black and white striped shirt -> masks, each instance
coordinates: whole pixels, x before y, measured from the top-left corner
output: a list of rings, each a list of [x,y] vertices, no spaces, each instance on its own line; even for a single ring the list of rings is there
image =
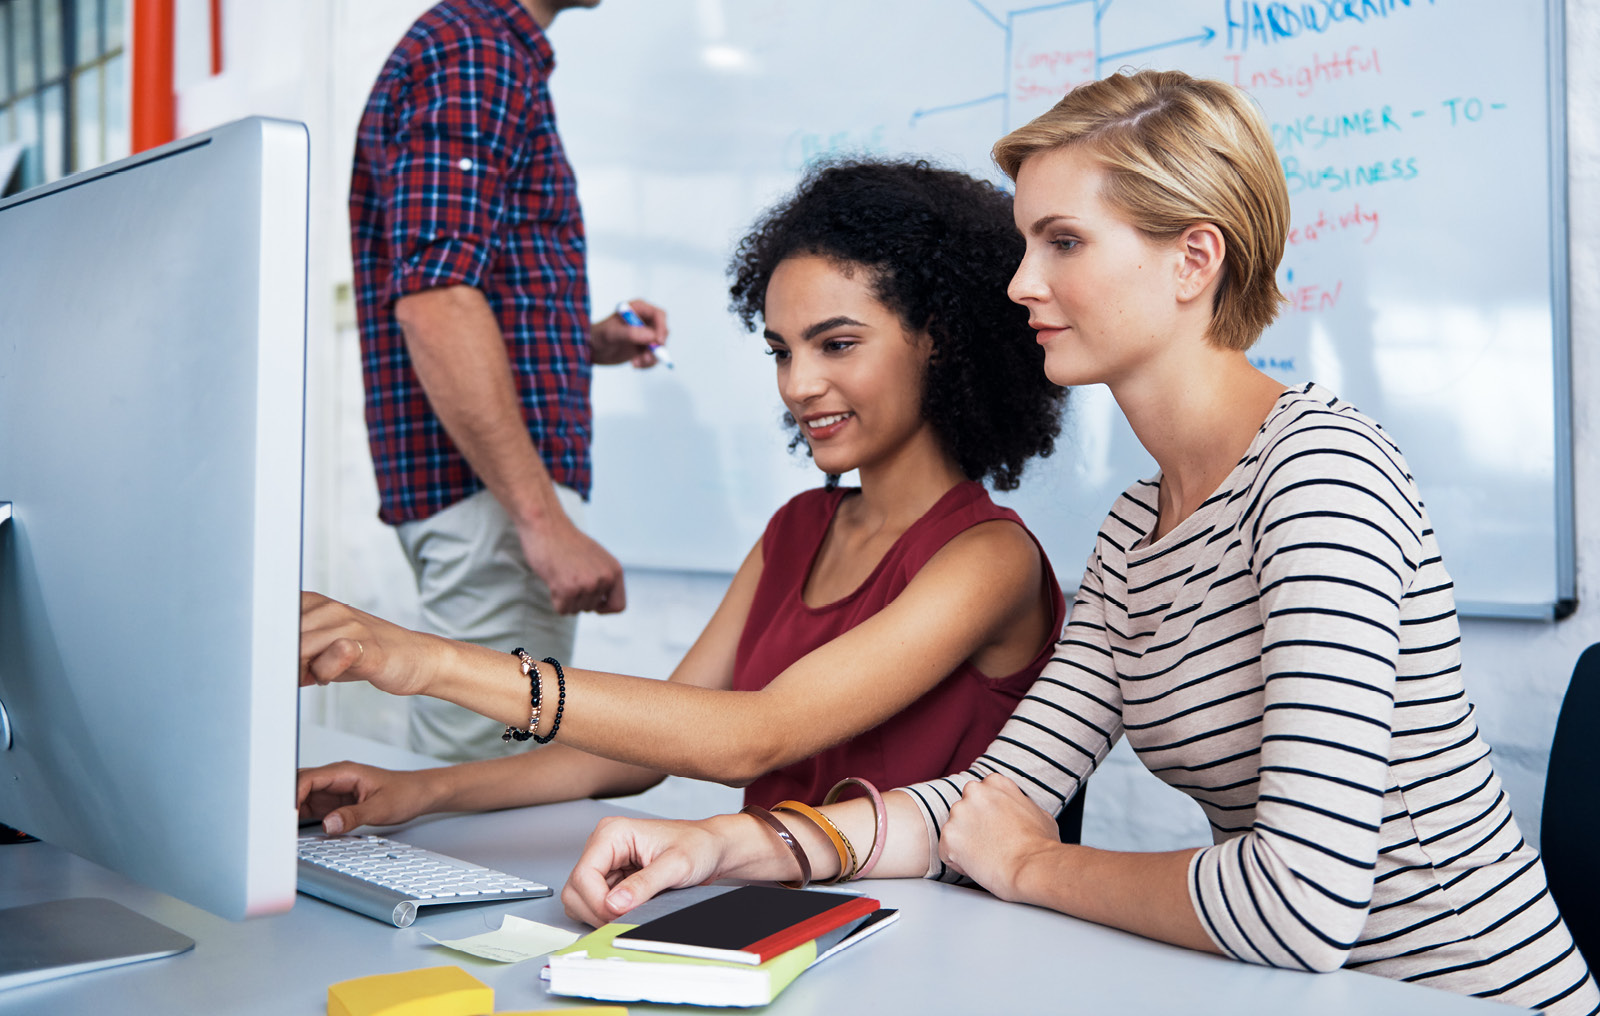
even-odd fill
[[[1312,971],[1347,967],[1559,1013],[1590,1013],[1600,1007],[1600,995],[1549,895],[1541,862],[1518,829],[1463,690],[1453,593],[1425,510],[1400,452],[1377,425],[1317,385],[1286,391],[1221,489],[1172,531],[1154,543],[1158,482],[1139,482],[1119,499],[1099,535],[1058,652],[990,748],[966,773],[908,788],[923,809],[932,842],[964,784],[989,773],[1006,774],[1047,811],[1056,812],[1124,733],[1148,769],[1198,802],[1212,826],[1214,843],[1197,854],[1189,871],[1190,900],[1216,946],[1239,960]],[[955,878],[934,856],[929,877]]]

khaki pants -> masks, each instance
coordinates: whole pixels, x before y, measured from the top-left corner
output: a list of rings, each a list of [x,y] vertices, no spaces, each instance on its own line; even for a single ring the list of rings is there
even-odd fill
[[[521,645],[536,659],[554,657],[566,664],[573,650],[577,616],[556,614],[546,584],[529,568],[514,526],[494,496],[485,489],[426,519],[396,526],[396,534],[416,577],[425,629],[435,634],[507,652]],[[499,757],[535,746],[535,742],[502,742],[503,724],[443,700],[417,696],[410,703],[409,748],[452,762]],[[584,504],[577,492],[559,485],[555,486],[563,508],[575,524],[582,525]],[[508,654],[505,664],[508,674],[516,674],[517,660]]]

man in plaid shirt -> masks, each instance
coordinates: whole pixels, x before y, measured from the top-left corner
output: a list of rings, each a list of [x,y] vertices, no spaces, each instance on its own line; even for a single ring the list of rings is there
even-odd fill
[[[556,130],[547,84],[554,58],[544,29],[564,7],[595,6],[600,0],[445,0],[422,15],[391,54],[372,89],[358,132],[349,205],[370,444],[381,496],[380,518],[394,526],[416,574],[425,624],[439,634],[506,650],[526,644],[537,656],[570,657],[579,611],[617,612],[626,605],[621,565],[577,525],[590,485],[590,363],[652,365],[652,346],[666,339],[665,312],[640,300],[631,303],[645,325],[630,327],[615,315],[591,324],[583,227],[573,175]],[[504,754],[499,724],[448,703],[422,698],[412,703],[412,749],[455,761]]]

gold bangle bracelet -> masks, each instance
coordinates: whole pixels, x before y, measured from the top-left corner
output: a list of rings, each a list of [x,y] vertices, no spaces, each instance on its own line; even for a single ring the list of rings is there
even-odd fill
[[[840,865],[839,874],[835,877],[817,884],[830,885],[848,881],[854,874],[859,864],[853,845],[843,831],[824,814],[809,805],[793,800],[786,800],[774,806],[773,811],[783,810],[798,814],[814,823],[830,840],[838,854]]]

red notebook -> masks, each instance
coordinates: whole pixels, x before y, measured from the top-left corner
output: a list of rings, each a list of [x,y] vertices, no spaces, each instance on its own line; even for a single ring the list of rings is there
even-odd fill
[[[839,893],[785,889],[768,886],[742,886],[648,922],[616,937],[613,944],[618,948],[654,952],[757,965],[839,927],[873,913],[881,906],[876,899]]]

